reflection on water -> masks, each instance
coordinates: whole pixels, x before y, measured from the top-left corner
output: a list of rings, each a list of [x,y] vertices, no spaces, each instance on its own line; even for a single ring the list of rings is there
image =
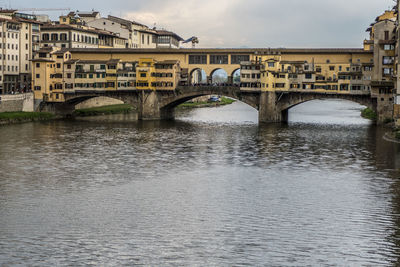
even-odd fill
[[[182,112],[175,121],[138,122],[131,120],[103,121],[61,121],[8,126],[0,128],[0,265],[143,265],[148,266],[171,265],[226,266],[249,265],[299,266],[308,265],[394,265],[399,262],[400,248],[400,221],[399,146],[382,140],[385,129],[373,125],[359,117],[359,106],[343,101],[321,101],[298,106],[291,111],[289,125],[274,124],[258,125],[256,111],[240,102],[216,109],[208,108]]]

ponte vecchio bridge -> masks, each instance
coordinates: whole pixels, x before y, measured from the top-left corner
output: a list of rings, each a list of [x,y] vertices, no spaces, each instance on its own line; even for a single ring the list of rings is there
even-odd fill
[[[73,88],[53,89],[49,95],[57,93],[61,95],[54,98],[44,98],[41,106],[42,110],[65,114],[72,113],[76,104],[94,97],[103,96],[119,99],[137,108],[140,119],[156,119],[173,118],[173,111],[176,106],[195,97],[207,95],[223,95],[237,99],[259,110],[259,122],[278,122],[287,120],[287,112],[291,107],[310,100],[332,98],[350,100],[377,110],[377,101],[371,92],[370,82],[365,83],[364,75],[370,75],[372,52],[359,49],[71,49],[57,52],[63,56],[53,57],[53,63],[62,65],[62,84],[72,84]],[[88,86],[84,88],[76,88],[81,84],[81,77],[74,72],[79,64],[88,64],[92,66],[86,71],[90,78],[90,73],[96,73],[93,66],[102,62],[109,62],[105,71],[107,73],[106,84],[110,84],[109,69],[114,63],[117,70],[120,63],[124,65],[128,62],[140,62],[143,58],[166,64],[178,62],[180,71],[179,76],[168,90],[164,88],[143,89],[141,67],[136,70],[136,83],[134,87],[120,87],[118,71],[113,71],[116,83],[114,88],[99,88]],[[219,84],[213,83],[213,74],[219,70],[224,70],[229,78],[225,83]],[[199,69],[207,78],[195,81],[195,73]],[[234,83],[233,76],[240,69],[240,83]],[[76,77],[71,83],[63,77],[70,77],[68,70]],[[147,84],[158,84],[154,78],[146,77],[151,80]],[[86,78],[85,82],[89,85],[90,81]]]

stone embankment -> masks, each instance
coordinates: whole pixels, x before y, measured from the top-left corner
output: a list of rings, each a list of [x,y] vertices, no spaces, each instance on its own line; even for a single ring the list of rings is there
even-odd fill
[[[6,95],[0,95],[0,112],[33,112],[34,110],[34,98],[33,93],[24,93],[26,94]]]

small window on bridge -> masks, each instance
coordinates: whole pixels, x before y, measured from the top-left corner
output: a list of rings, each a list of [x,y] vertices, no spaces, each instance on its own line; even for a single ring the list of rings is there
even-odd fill
[[[205,55],[189,55],[189,64],[207,64],[207,56]]]
[[[226,55],[211,55],[210,58],[210,64],[228,64],[228,56]]]
[[[231,64],[239,64],[243,61],[250,61],[250,56],[248,55],[231,55]]]

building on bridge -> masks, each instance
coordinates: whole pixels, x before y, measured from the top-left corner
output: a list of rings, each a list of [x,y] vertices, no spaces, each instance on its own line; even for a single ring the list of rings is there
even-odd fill
[[[144,58],[137,61],[123,61],[116,59],[98,60],[100,59],[88,60],[73,59],[71,52],[66,49],[45,48],[41,50],[37,58],[32,60],[33,66],[33,84],[35,99],[50,102],[65,102],[65,94],[74,94],[78,92],[92,92],[142,90],[169,90],[174,91],[181,77],[181,71],[179,62],[174,60],[156,61],[152,59]]]

